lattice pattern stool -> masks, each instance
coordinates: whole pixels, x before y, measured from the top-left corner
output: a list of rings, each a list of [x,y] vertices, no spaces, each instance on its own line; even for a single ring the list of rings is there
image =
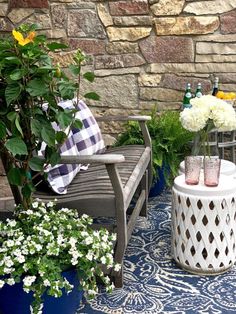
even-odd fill
[[[236,179],[230,176],[220,175],[220,184],[216,187],[206,187],[203,183],[203,178],[200,178],[200,184],[193,186],[185,184],[185,176],[181,175],[175,179],[172,191],[172,253],[175,260],[181,267],[193,273],[210,275],[224,272],[234,265],[235,260],[236,226]]]

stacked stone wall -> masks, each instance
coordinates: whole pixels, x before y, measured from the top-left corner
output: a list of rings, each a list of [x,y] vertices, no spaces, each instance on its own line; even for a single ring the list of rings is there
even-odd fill
[[[71,51],[80,48],[91,56],[91,60],[86,67],[95,71],[96,79],[93,88],[101,95],[101,101],[90,104],[96,113],[103,114],[138,113],[152,108],[155,103],[159,110],[179,110],[181,105],[186,82],[190,82],[195,90],[198,82],[201,82],[205,93],[210,92],[214,76],[219,76],[221,88],[226,91],[236,91],[236,0],[198,0],[112,0],[108,1],[96,0],[60,0],[56,1],[38,0],[0,0],[0,32],[5,33],[22,23],[39,23],[42,33],[46,33],[49,38],[56,39],[69,44]],[[72,59],[72,52],[67,52],[58,57],[58,61],[64,66]],[[111,124],[106,130],[109,134],[116,132],[116,125]]]

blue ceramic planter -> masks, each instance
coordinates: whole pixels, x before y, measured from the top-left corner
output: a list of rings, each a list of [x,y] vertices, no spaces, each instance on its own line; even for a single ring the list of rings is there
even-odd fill
[[[74,288],[70,294],[63,293],[62,297],[56,298],[46,295],[44,297],[44,301],[43,314],[74,314],[78,308],[80,303],[82,299],[83,292],[78,290],[79,285],[79,281],[75,270],[71,270],[69,271],[63,272],[63,276],[72,284],[74,285]],[[32,293],[27,294],[23,290],[23,286],[21,282],[12,286],[6,285],[0,290],[0,314],[30,314],[30,305],[33,299]]]
[[[152,186],[149,193],[149,197],[153,197],[159,195],[164,189],[166,185],[165,182],[164,176],[164,172],[165,166],[162,166],[157,168],[157,179],[155,183]]]

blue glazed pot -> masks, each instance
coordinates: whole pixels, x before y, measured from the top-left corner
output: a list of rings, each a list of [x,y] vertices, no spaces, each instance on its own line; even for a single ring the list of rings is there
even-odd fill
[[[156,181],[152,186],[149,193],[149,197],[154,197],[160,194],[164,189],[166,185],[165,183],[164,174],[164,169],[167,168],[163,165],[162,167],[158,167],[157,170],[157,179]]]
[[[49,296],[45,294],[43,297],[44,301],[43,314],[74,314],[78,308],[82,299],[83,291],[78,291],[79,283],[76,270],[70,270],[62,273],[65,278],[72,284],[74,285],[74,288],[70,294],[63,293],[62,297],[56,298]],[[25,293],[23,290],[23,283],[19,283],[12,286],[6,285],[0,290],[0,314],[30,314],[30,305],[33,299],[32,293]]]

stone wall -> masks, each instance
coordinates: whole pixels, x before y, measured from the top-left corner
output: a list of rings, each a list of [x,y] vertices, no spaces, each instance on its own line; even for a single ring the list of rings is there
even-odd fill
[[[173,109],[177,111],[180,107],[186,82],[191,82],[194,90],[198,82],[202,82],[204,92],[209,92],[215,75],[219,76],[222,90],[236,91],[236,0],[202,0],[198,1],[190,0],[112,0],[108,1],[96,0],[60,0],[56,1],[38,0],[0,0],[0,31],[5,32],[24,22],[40,24],[41,32],[46,33],[50,38],[60,40],[69,44],[72,51],[79,47],[91,56],[91,62],[87,67],[95,70],[96,78],[93,89],[101,95],[101,102],[89,104],[100,114],[107,113],[116,114],[121,112],[134,113],[151,109],[153,104],[157,104],[159,110]],[[57,58],[63,66],[71,59],[72,53],[67,53]],[[115,125],[109,125],[107,132],[115,132]]]

